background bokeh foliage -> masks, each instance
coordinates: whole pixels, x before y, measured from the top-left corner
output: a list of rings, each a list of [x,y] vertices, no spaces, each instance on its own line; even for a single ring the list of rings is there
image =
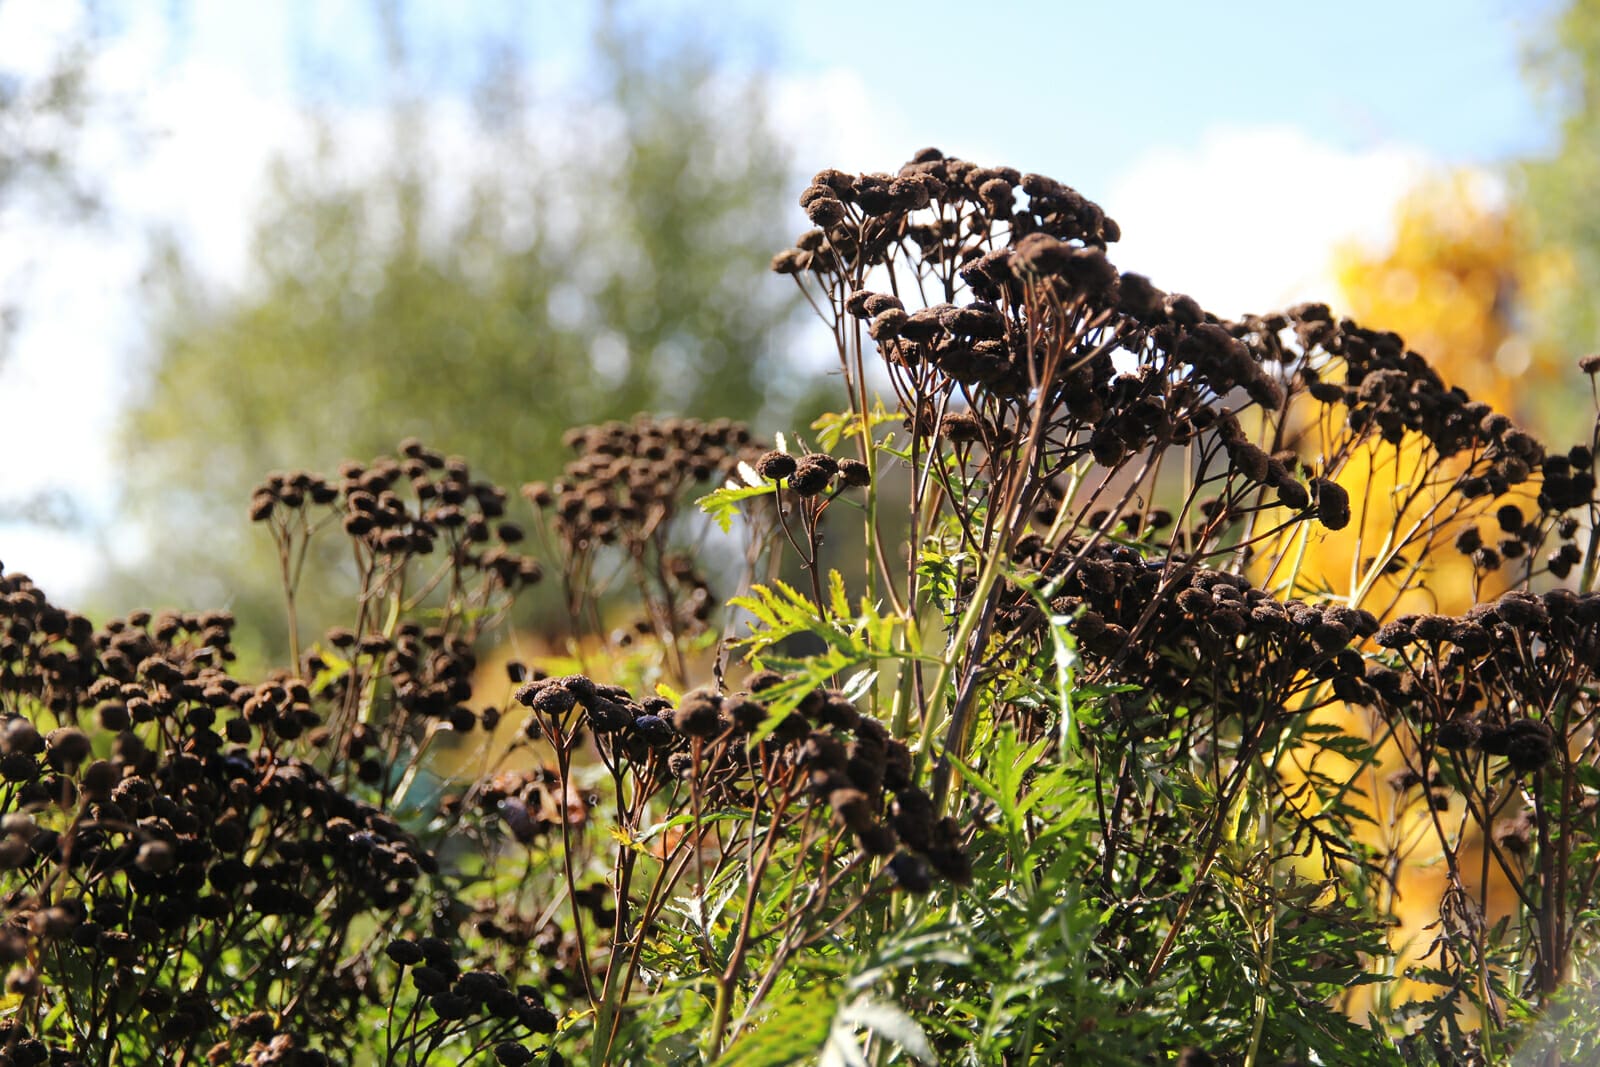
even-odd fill
[[[783,422],[796,416],[797,376],[776,358],[797,299],[763,271],[782,226],[787,155],[769,128],[759,79],[715,68],[697,25],[661,26],[642,11],[600,18],[587,58],[596,95],[564,111],[534,97],[520,62],[486,52],[467,133],[426,100],[409,60],[404,20],[384,19],[392,86],[385,123],[369,145],[340,144],[325,114],[307,114],[313,149],[306,158],[279,158],[255,223],[247,276],[238,288],[219,289],[201,275],[174,241],[160,243],[149,278],[152,324],[148,375],[121,428],[128,521],[160,551],[117,578],[110,601],[214,602],[223,599],[282,647],[277,586],[252,581],[269,548],[230,520],[266,470],[332,466],[345,457],[371,457],[410,434],[450,453],[468,455],[488,476],[511,480],[556,472],[566,427],[651,410],[707,415],[730,411]]]

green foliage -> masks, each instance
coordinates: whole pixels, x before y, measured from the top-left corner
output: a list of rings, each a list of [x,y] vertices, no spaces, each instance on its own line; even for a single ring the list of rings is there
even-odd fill
[[[1541,279],[1542,289],[1533,296],[1548,308],[1548,321],[1540,324],[1568,349],[1588,352],[1600,336],[1600,315],[1589,295],[1600,282],[1600,213],[1595,212],[1588,193],[1600,179],[1600,6],[1589,0],[1570,0],[1545,16],[1530,57],[1531,76],[1559,118],[1559,143],[1552,154],[1524,161],[1517,169],[1522,186],[1519,200],[1532,222],[1534,235],[1544,247],[1567,259],[1570,268]]]
[[[695,503],[716,522],[723,533],[731,533],[734,521],[740,513],[740,503],[773,494],[776,490],[776,484],[765,482],[751,469],[741,469],[741,475],[748,484],[740,485],[732,482],[700,498]]]
[[[493,477],[549,475],[559,465],[565,428],[654,408],[692,414],[782,412],[788,381],[773,359],[775,342],[794,305],[761,272],[773,245],[786,173],[783,155],[767,128],[760,84],[720,75],[685,30],[607,18],[589,56],[595,99],[558,121],[560,101],[522,105],[515,64],[492,67],[483,95],[501,105],[478,113],[469,130],[441,130],[448,118],[401,97],[392,104],[389,136],[374,159],[356,159],[334,117],[321,118],[315,157],[279,160],[256,226],[247,277],[238,291],[210,290],[175,248],[156,261],[153,284],[154,328],[150,372],[123,429],[128,515],[153,545],[182,546],[183,567],[165,567],[156,552],[112,596],[122,603],[152,595],[204,603],[225,593],[253,631],[271,636],[277,628],[276,593],[254,543],[234,535],[233,507],[268,470],[329,466],[345,456],[374,456],[406,433],[472,457]],[[438,161],[424,152],[434,135],[447,132],[472,144],[470,156]],[[553,127],[585,144],[577,159],[546,154]]]

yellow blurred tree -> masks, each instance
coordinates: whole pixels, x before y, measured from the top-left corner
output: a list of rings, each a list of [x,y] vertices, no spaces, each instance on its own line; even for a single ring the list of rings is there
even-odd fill
[[[1534,249],[1503,197],[1486,178],[1465,171],[1434,179],[1405,197],[1397,211],[1392,243],[1380,250],[1351,244],[1338,251],[1335,266],[1342,297],[1339,311],[1366,327],[1395,332],[1434,366],[1445,381],[1539,432],[1552,427],[1547,410],[1536,403],[1550,396],[1562,367],[1546,348],[1530,340],[1524,323],[1541,279],[1561,266]],[[1429,487],[1419,473],[1425,458],[1421,438],[1408,438],[1393,446],[1377,445],[1350,458],[1336,479],[1351,494],[1353,521],[1341,531],[1320,531],[1278,559],[1294,559],[1293,581],[1302,594],[1312,591],[1388,619],[1405,612],[1464,613],[1477,599],[1500,592],[1452,543],[1459,531],[1506,502],[1530,510],[1535,489],[1491,501],[1478,501],[1466,515],[1452,515],[1443,482]],[[1389,788],[1385,775],[1403,773],[1401,754],[1392,742],[1385,745],[1381,764],[1360,784],[1375,822],[1373,847],[1394,857],[1411,851],[1411,862],[1391,866],[1401,874],[1390,903],[1400,921],[1393,938],[1411,962],[1427,953],[1444,886],[1443,869],[1424,862],[1430,841],[1429,814],[1413,792]],[[1320,715],[1383,741],[1383,726],[1363,709],[1334,705]],[[1477,887],[1489,911],[1499,907],[1501,886]],[[1496,543],[1493,518],[1478,524],[1487,544]],[[1347,1006],[1359,1014],[1366,1002],[1360,996]],[[1411,995],[1404,984],[1394,994]],[[1281,572],[1265,580],[1286,580]]]
[[[1549,257],[1534,252],[1515,218],[1490,180],[1474,172],[1457,172],[1429,181],[1404,198],[1397,210],[1392,244],[1378,249],[1352,244],[1338,250],[1335,267],[1344,314],[1367,327],[1395,332],[1435,367],[1446,382],[1540,432],[1550,428],[1533,398],[1549,396],[1560,369],[1546,351],[1529,339],[1521,324]],[[1412,485],[1421,442],[1407,440],[1398,449],[1375,448],[1350,460],[1337,479],[1350,493],[1356,521],[1342,531],[1313,537],[1300,561],[1300,582],[1383,616],[1400,611],[1462,612],[1472,605],[1472,567],[1460,553],[1420,551],[1430,540],[1415,538],[1409,547],[1394,543],[1395,531],[1412,531],[1429,522],[1443,490],[1425,492]],[[1508,501],[1531,506],[1532,498]],[[1407,581],[1386,580],[1403,573]]]
[[[1535,407],[1535,398],[1549,398],[1562,367],[1523,330],[1524,312],[1551,266],[1547,255],[1533,251],[1517,220],[1489,180],[1469,171],[1436,178],[1407,195],[1397,209],[1392,243],[1380,249],[1350,244],[1337,251],[1335,269],[1343,301],[1336,310],[1366,327],[1400,334],[1409,349],[1423,355],[1446,382],[1541,433],[1547,430],[1551,405]],[[1462,612],[1471,606],[1474,577],[1471,562],[1442,542],[1447,531],[1438,511],[1448,492],[1446,484],[1426,485],[1417,470],[1423,459],[1420,439],[1407,439],[1392,447],[1379,441],[1344,464],[1336,478],[1351,495],[1353,522],[1342,531],[1294,532],[1307,540],[1288,552],[1262,552],[1263,558],[1292,559],[1292,579],[1281,563],[1264,581],[1292,580],[1297,592],[1330,596],[1385,617],[1404,611]],[[1532,488],[1497,502],[1532,508]]]
[[[1336,255],[1336,274],[1346,313],[1366,326],[1399,332],[1411,348],[1426,356],[1450,383],[1524,422],[1541,422],[1532,399],[1562,371],[1527,338],[1525,326],[1544,279],[1560,268],[1548,254],[1536,252],[1518,219],[1490,178],[1473,172],[1457,172],[1430,181],[1409,194],[1399,206],[1392,245],[1380,250],[1347,245]]]

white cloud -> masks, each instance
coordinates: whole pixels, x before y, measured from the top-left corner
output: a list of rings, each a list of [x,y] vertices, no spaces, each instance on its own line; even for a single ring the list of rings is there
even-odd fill
[[[776,78],[772,98],[772,118],[779,136],[791,147],[795,164],[802,178],[828,167],[853,172],[891,171],[921,144],[912,131],[911,120],[886,101],[874,99],[860,73],[844,68],[829,68],[813,73]]]
[[[1332,254],[1344,241],[1380,245],[1390,238],[1397,202],[1434,169],[1422,152],[1401,145],[1351,151],[1324,143],[1292,126],[1217,128],[1205,134],[1196,149],[1159,149],[1138,160],[1113,182],[1102,206],[1120,223],[1125,237],[1111,252],[1120,267],[1146,274],[1161,288],[1188,293],[1221,316],[1268,311],[1306,300],[1338,301],[1331,269]]]

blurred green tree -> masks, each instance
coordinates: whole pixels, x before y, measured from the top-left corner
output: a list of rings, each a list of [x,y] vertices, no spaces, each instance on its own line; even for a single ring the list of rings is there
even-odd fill
[[[1558,140],[1552,153],[1523,162],[1518,169],[1520,200],[1529,217],[1532,234],[1558,267],[1539,286],[1533,318],[1561,347],[1579,354],[1600,348],[1600,303],[1593,298],[1600,285],[1600,210],[1595,209],[1594,190],[1600,186],[1600,0],[1571,0],[1553,11],[1530,52],[1529,73],[1559,115]]]
[[[363,163],[349,129],[323,115],[311,163],[276,162],[269,201],[255,225],[248,281],[241,293],[210,288],[176,245],[168,242],[153,271],[156,312],[148,389],[132,403],[124,430],[129,519],[155,549],[112,586],[111,601],[198,605],[226,603],[269,636],[281,634],[281,597],[267,539],[243,521],[250,489],[268,470],[298,467],[331,470],[341,459],[387,452],[406,434],[469,459],[477,472],[508,485],[554,472],[566,457],[559,440],[567,427],[644,410],[751,419],[781,413],[790,389],[773,355],[794,307],[793,291],[765,269],[772,250],[781,246],[788,177],[785,153],[769,129],[758,82],[717,69],[710,54],[676,31],[608,15],[601,20],[589,61],[594,93],[562,114],[526,103],[518,57],[500,57],[481,87],[470,121],[403,88],[391,101],[377,166],[353,180],[339,177]],[[391,65],[403,66],[404,39],[390,21]]]

